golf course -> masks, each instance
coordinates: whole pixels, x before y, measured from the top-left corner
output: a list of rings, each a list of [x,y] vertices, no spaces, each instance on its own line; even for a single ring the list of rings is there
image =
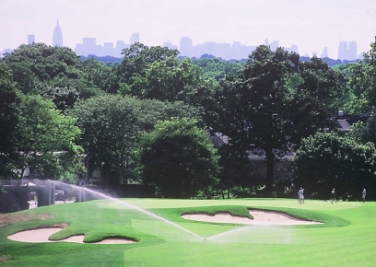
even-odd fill
[[[46,206],[9,214],[0,214],[0,266],[71,266],[136,266],[157,267],[214,266],[218,267],[245,266],[375,266],[374,254],[376,250],[375,234],[376,216],[376,204],[372,202],[338,202],[333,204],[329,201],[315,200],[307,200],[303,205],[294,199],[252,199],[206,200],[150,199],[104,199],[85,202]],[[55,228],[54,233],[48,236],[46,240],[34,241],[39,234],[34,231]],[[257,222],[256,217],[257,212],[263,212],[269,216]],[[205,221],[205,217],[213,219],[215,215],[222,215],[222,219]],[[12,237],[18,235],[32,239],[21,240]],[[288,218],[291,222],[277,220],[278,216]],[[81,237],[81,241],[68,241],[74,237]],[[98,243],[107,240],[116,242]],[[232,217],[241,220],[230,221]],[[225,217],[228,221],[220,221]]]

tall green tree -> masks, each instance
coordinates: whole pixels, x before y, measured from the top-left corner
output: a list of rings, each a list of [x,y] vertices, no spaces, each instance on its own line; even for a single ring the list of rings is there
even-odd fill
[[[74,163],[77,156],[82,152],[82,148],[76,142],[79,137],[81,132],[79,128],[75,126],[75,119],[69,116],[64,115],[57,109],[51,101],[38,96],[22,96],[22,101],[19,106],[20,115],[18,125],[18,129],[16,137],[17,141],[17,152],[20,157],[17,163],[17,168],[21,170],[20,177],[28,167],[31,177],[38,178],[59,179],[66,168],[70,168],[70,165]]]
[[[118,89],[118,79],[117,72],[118,64],[110,64],[112,63],[105,64],[91,57],[83,62],[82,67],[82,79],[83,79],[91,83],[104,92],[109,93],[116,93]]]
[[[288,78],[287,85],[291,95],[290,107],[291,120],[293,127],[291,137],[291,142],[298,146],[302,137],[307,137],[314,134],[318,129],[329,128],[334,128],[333,122],[328,120],[333,114],[337,114],[339,110],[342,110],[348,98],[348,94],[345,77],[341,72],[333,70],[321,58],[313,57],[308,61],[300,62],[298,72],[296,72]]]
[[[14,138],[16,134],[19,115],[18,106],[20,102],[20,95],[16,88],[16,84],[13,81],[11,70],[2,62],[0,62],[0,178],[10,178],[12,174],[11,170],[12,166],[11,165],[17,155],[15,152],[17,146],[15,138]]]
[[[363,60],[355,64],[350,64],[347,72],[348,82],[348,86],[351,93],[351,98],[348,104],[347,104],[349,111],[353,112],[362,113],[369,113],[373,112],[373,108],[376,104],[376,40],[375,36],[375,42],[371,43],[371,49],[367,52],[363,54]]]
[[[237,75],[238,72],[243,68],[244,64],[244,62],[232,60],[234,61],[229,61],[223,60],[219,58],[205,58],[203,59],[196,59],[192,61],[193,63],[201,68],[203,72],[203,78],[206,79],[214,79],[218,82],[226,77],[226,76],[231,75]]]
[[[146,83],[143,92],[143,97],[146,98],[155,99],[172,102],[177,101],[182,101],[191,104],[194,99],[197,90],[203,82],[201,69],[197,65],[192,64],[191,60],[186,58],[181,60],[175,57],[170,57],[165,60],[154,61],[146,71],[145,79]]]
[[[345,135],[349,138],[351,138],[357,141],[358,143],[365,144],[369,142],[373,143],[376,147],[376,117],[374,116],[370,116],[365,123],[361,121],[356,122],[352,125],[350,131]]]
[[[219,124],[218,131],[230,137],[229,144],[235,149],[239,151],[245,151],[250,150],[251,145],[264,150],[266,154],[266,187],[270,195],[272,191],[273,181],[273,168],[275,157],[274,149],[285,150],[286,145],[288,140],[286,138],[291,128],[290,116],[291,116],[290,104],[292,96],[286,85],[289,76],[298,71],[299,67],[299,56],[293,53],[289,53],[280,48],[273,52],[266,46],[259,46],[250,56],[238,78],[229,77],[222,84],[223,89],[219,93]]]
[[[341,81],[321,60],[314,58],[305,63],[300,62],[298,54],[286,52],[280,47],[275,52],[266,46],[259,46],[251,55],[238,76],[229,76],[221,84],[222,88],[217,95],[219,102],[217,109],[219,115],[217,124],[213,126],[214,130],[221,132],[229,137],[229,143],[235,150],[244,152],[251,150],[251,145],[264,150],[266,158],[266,191],[271,196],[273,185],[273,168],[275,160],[279,158],[295,144],[299,144],[300,138],[311,134],[324,125],[331,112],[329,98],[337,91]]]
[[[314,197],[324,199],[328,199],[332,188],[336,188],[337,195],[345,199],[360,199],[361,188],[364,186],[371,192],[375,190],[376,182],[376,151],[373,143],[360,144],[352,138],[339,136],[336,132],[325,133],[319,132],[313,136],[303,139],[302,144],[293,160],[293,170],[296,178],[294,183],[298,186],[302,186]]]
[[[108,184],[115,185],[122,183],[127,183],[130,179],[135,178],[131,166],[133,163],[133,152],[142,132],[140,119],[141,115],[140,103],[137,99],[112,95],[103,95],[105,96],[94,97],[82,102],[73,109],[71,114],[77,119],[77,124],[82,130],[82,143],[90,163],[89,176],[95,167],[100,169],[104,178]]]
[[[124,97],[117,95],[103,95],[105,96],[94,97],[82,102],[73,109],[70,114],[77,119],[77,124],[83,131],[81,142],[88,156],[90,165],[89,176],[95,168],[102,171],[102,176],[108,184],[115,185],[137,179],[134,172],[134,158],[136,147],[143,133],[152,130],[155,124],[159,120],[165,120],[173,116],[184,117],[199,117],[198,112],[194,109],[180,102],[172,103],[166,103],[155,100],[142,100],[128,96]]]
[[[84,65],[81,60],[70,48],[64,47],[53,47],[40,43],[35,43],[31,45],[22,45],[13,52],[4,57],[3,61],[11,70],[18,89],[25,94],[38,94],[48,98],[52,99],[59,109],[63,111],[68,108],[72,108],[79,99],[85,99],[98,94],[102,91],[100,80],[104,84],[104,77],[98,78],[92,73],[88,63]],[[100,64],[97,64],[98,72],[101,72]]]
[[[10,65],[12,69],[17,69],[18,63],[21,63],[31,71],[35,79],[39,81],[48,81],[62,75],[72,78],[78,78],[79,73],[76,69],[81,67],[82,63],[80,59],[70,48],[64,47],[56,47],[48,46],[42,43],[35,43],[31,45],[22,45],[10,54],[6,55],[3,59],[5,63]]]
[[[161,122],[156,125],[154,130],[144,135],[140,144],[139,159],[141,176],[144,183],[148,184],[152,183],[161,188],[161,192],[165,197],[174,198],[187,198],[196,194],[200,190],[216,184],[219,170],[218,161],[216,150],[210,142],[206,132],[196,126],[196,120],[181,119],[173,119],[170,121]]]
[[[157,47],[148,47],[141,43],[136,43],[122,51],[123,59],[121,63],[117,69],[117,74],[119,78],[119,86],[121,87],[127,85],[131,90],[127,93],[134,96],[142,97],[142,89],[144,89],[143,84],[146,75],[146,71],[150,66],[153,62],[160,61],[164,61],[171,57],[175,57],[179,54],[178,50],[172,50],[165,47],[155,46]]]

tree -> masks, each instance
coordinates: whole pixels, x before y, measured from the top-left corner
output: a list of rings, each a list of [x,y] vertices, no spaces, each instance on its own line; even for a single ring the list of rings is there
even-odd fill
[[[365,144],[369,142],[373,143],[376,147],[376,117],[374,116],[370,116],[364,124],[361,120],[351,126],[350,130],[346,135],[347,138],[351,138],[361,144]]]
[[[375,36],[375,41],[370,45],[371,49],[367,52],[363,54],[364,59],[355,64],[351,64],[349,67],[348,76],[348,86],[350,90],[351,94],[351,100],[348,105],[350,111],[355,112],[364,112],[368,113],[373,112],[373,108],[376,103],[376,38]]]
[[[140,170],[143,183],[148,184],[152,183],[161,188],[161,192],[165,197],[174,198],[186,198],[195,195],[198,191],[216,183],[219,170],[216,150],[210,142],[206,132],[196,126],[197,121],[182,118],[158,123],[153,131],[144,134],[140,144],[139,157]]]
[[[140,115],[142,126],[143,131],[147,132],[153,130],[156,123],[160,121],[168,120],[172,118],[186,118],[195,119],[200,127],[203,127],[202,110],[199,108],[194,107],[180,101],[170,102],[163,102],[158,100],[152,99],[140,99],[141,111],[142,115]]]
[[[146,82],[143,89],[143,98],[157,99],[163,101],[167,101],[171,102],[178,101],[182,101],[191,104],[197,89],[203,82],[202,77],[202,72],[200,68],[192,63],[191,60],[187,58],[180,60],[175,57],[170,57],[165,60],[156,61],[152,63],[148,69],[147,68],[145,78]]]
[[[271,195],[273,183],[273,167],[275,156],[273,149],[285,150],[288,141],[286,137],[289,133],[291,122],[290,123],[291,112],[289,109],[292,96],[286,85],[287,78],[293,73],[298,72],[299,64],[299,56],[294,53],[289,53],[280,48],[273,52],[266,46],[259,46],[250,56],[238,78],[228,77],[222,84],[222,89],[219,93],[218,98],[220,103],[218,106],[219,122],[218,126],[214,125],[214,129],[230,137],[229,144],[235,150],[244,152],[250,150],[251,144],[264,150],[266,154],[266,188]]]
[[[196,59],[192,61],[193,63],[201,68],[203,72],[203,78],[207,80],[208,79],[212,78],[216,80],[218,82],[223,79],[228,75],[237,75],[237,73],[241,70],[244,65],[244,63],[239,61],[227,61],[216,58],[210,59],[212,58],[206,58],[202,59]]]
[[[11,170],[12,166],[11,165],[13,161],[17,155],[15,152],[17,147],[15,137],[17,129],[19,114],[17,107],[20,101],[20,95],[16,88],[16,84],[13,81],[11,70],[2,62],[0,62],[0,177],[9,178],[12,174]]]
[[[48,46],[42,43],[34,43],[30,45],[22,45],[10,54],[6,55],[3,60],[6,64],[18,63],[22,62],[28,67],[39,81],[47,81],[53,79],[58,76],[63,74],[70,78],[77,78],[78,72],[75,72],[77,68],[81,67],[82,63],[80,59],[70,48],[64,47],[57,47]]]
[[[110,95],[103,95],[105,96],[93,97],[81,103],[74,108],[71,113],[77,120],[77,124],[83,132],[81,140],[90,163],[89,176],[95,167],[100,168],[103,176],[108,184],[115,185],[122,183],[127,183],[129,179],[135,178],[132,171],[131,164],[133,164],[133,154],[134,148],[142,132],[140,119],[141,111],[139,102],[137,99],[129,97],[125,98],[120,96]]]
[[[375,146],[371,143],[362,144],[358,143],[353,139],[348,137],[340,137],[336,132],[325,133],[319,132],[313,136],[303,139],[302,143],[293,160],[293,171],[296,177],[295,184],[303,187],[315,197],[328,199],[332,188],[336,188],[337,195],[344,199],[352,199],[360,197],[361,188],[364,186],[370,189],[370,192],[376,189],[376,178],[375,174],[376,170],[376,153]]]
[[[57,108],[63,112],[67,109],[74,107],[74,104],[80,99],[80,95],[75,88],[70,88],[66,87],[64,88],[54,87],[50,87],[48,86],[44,88],[46,89],[40,89],[39,91],[41,96],[51,99]]]
[[[82,152],[82,148],[76,144],[76,142],[81,133],[80,129],[75,126],[75,119],[71,117],[62,114],[56,109],[51,101],[38,96],[23,96],[22,101],[19,106],[20,113],[18,125],[18,130],[16,134],[17,146],[16,152],[21,156],[17,162],[17,168],[21,170],[20,176],[22,177],[26,168],[29,168],[31,177],[39,178],[60,179],[63,171],[75,162],[76,156]]]
[[[109,93],[116,93],[118,89],[118,81],[117,72],[118,64],[113,64],[109,63],[105,65],[105,64],[91,57],[83,62],[82,71],[82,75],[84,80],[88,81],[103,91]]]
[[[334,126],[328,118],[337,113],[344,106],[348,95],[343,74],[332,69],[321,59],[314,57],[307,61],[299,63],[299,71],[290,76],[287,83],[291,95],[292,101],[290,101],[290,114],[292,114],[290,119],[293,126],[291,137],[291,143],[298,147],[302,137],[307,137],[314,134],[318,129],[333,128]]]
[[[121,63],[117,69],[117,74],[119,78],[119,83],[124,83],[132,87],[133,83],[142,81],[145,77],[146,71],[153,62],[160,61],[164,61],[170,57],[175,57],[179,54],[178,50],[172,50],[165,47],[155,46],[157,47],[149,47],[144,45],[140,43],[135,43],[130,46],[122,51],[123,59]],[[135,89],[141,89],[137,86],[131,91],[131,95],[136,96],[142,96],[142,92]]]
[[[129,96],[123,97],[119,95],[103,95],[105,96],[94,97],[82,102],[73,109],[70,114],[77,119],[77,124],[83,131],[81,142],[88,156],[90,165],[89,176],[94,168],[99,168],[102,172],[102,176],[108,184],[116,185],[137,179],[134,172],[134,155],[136,147],[143,133],[152,130],[156,122],[174,116],[198,117],[198,112],[194,109],[179,102],[175,103],[166,103],[155,100],[140,100]]]
[[[16,83],[18,89],[25,94],[38,94],[48,98],[53,99],[58,108],[63,111],[68,108],[70,108],[80,99],[84,99],[99,94],[102,85],[99,81],[104,83],[103,78],[106,74],[100,74],[100,79],[91,73],[91,69],[88,67],[89,63],[83,65],[80,58],[70,49],[66,47],[53,47],[40,43],[35,43],[31,45],[22,45],[12,53],[4,57],[3,62],[12,70],[13,78]],[[98,72],[103,72],[99,64],[97,64]]]
[[[330,96],[339,91],[340,80],[335,73],[331,72],[325,63],[315,57],[305,63],[300,62],[298,54],[286,52],[282,48],[278,48],[274,53],[269,47],[261,45],[253,52],[237,77],[229,76],[221,83],[222,90],[218,91],[217,96],[219,103],[217,111],[219,117],[217,124],[212,126],[215,130],[229,136],[229,144],[235,150],[241,152],[249,151],[252,145],[265,151],[266,161],[266,191],[271,196],[273,185],[273,169],[274,161],[280,157],[294,145],[299,145],[300,138],[309,135],[324,126],[331,112]]]
[[[219,164],[221,168],[219,185],[220,190],[223,198],[225,198],[225,191],[227,190],[228,198],[230,194],[230,190],[236,187],[240,187],[242,190],[238,192],[240,197],[247,197],[245,190],[249,188],[253,185],[249,175],[251,169],[250,163],[247,152],[234,150],[233,147],[228,145],[224,145],[217,150],[220,156]]]

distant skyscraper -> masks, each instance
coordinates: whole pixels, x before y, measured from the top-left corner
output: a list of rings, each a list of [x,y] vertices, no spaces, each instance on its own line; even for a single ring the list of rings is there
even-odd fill
[[[108,56],[115,56],[116,54],[115,55],[115,50],[113,46],[113,43],[111,42],[105,42],[103,48],[103,55]]]
[[[180,41],[180,48],[179,46],[180,51],[180,55],[182,56],[186,56],[190,57],[193,56],[192,49],[192,39],[191,39],[188,37],[182,37]]]
[[[52,41],[53,46],[63,46],[63,37],[61,28],[59,27],[59,23],[58,19],[55,27],[55,28],[53,32],[53,43]]]
[[[230,60],[232,55],[231,53],[231,50],[232,48],[230,43],[218,43],[217,51],[218,55],[216,56],[223,58],[221,59]]]
[[[279,41],[274,41],[270,43],[270,48],[272,51],[276,51],[276,50],[279,46]]]
[[[215,42],[204,42],[203,47],[203,54],[209,54],[215,56],[220,56],[217,52],[217,45],[219,45]]]
[[[357,43],[355,41],[351,41],[350,43],[349,41],[348,52],[348,58],[346,59],[351,60],[356,60],[357,58]]]
[[[241,57],[240,54],[241,47],[241,45],[242,47],[241,42],[237,41],[234,41],[232,44],[233,56],[232,58],[236,59]]]
[[[121,56],[121,54],[123,50],[124,49],[128,47],[127,43],[126,45],[125,42],[122,40],[117,40],[115,48],[115,53],[117,57]]]
[[[129,44],[131,45],[135,43],[140,42],[140,38],[139,33],[133,33],[129,40]]]
[[[34,43],[35,43],[35,35],[31,34],[30,34],[26,37],[28,37],[28,44],[30,45]]]
[[[270,45],[269,44],[268,39],[265,39],[264,44],[266,46]]]
[[[94,55],[99,56],[105,56],[104,54],[104,50],[103,46],[99,45],[96,44],[96,38],[83,38],[83,40],[82,44],[76,44],[75,52],[77,55],[84,56]]]
[[[349,42],[349,44],[346,42],[342,42],[342,40],[339,44],[338,53],[338,59],[345,60],[351,60],[349,61],[356,60],[357,58],[357,43],[354,41]]]
[[[293,44],[292,43],[291,47],[288,47],[284,49],[289,52],[293,52],[298,53],[298,46]]]
[[[339,43],[338,52],[338,59],[342,60],[347,59],[347,42],[340,41],[342,42]]]
[[[326,48],[325,46],[321,55],[321,58],[327,58],[328,56],[327,46]]]
[[[178,47],[177,46],[172,44],[172,43],[168,41],[163,43],[163,47],[166,47],[170,49],[178,49]]]

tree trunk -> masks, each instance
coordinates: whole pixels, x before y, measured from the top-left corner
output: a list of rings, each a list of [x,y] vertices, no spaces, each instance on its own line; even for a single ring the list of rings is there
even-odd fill
[[[274,177],[274,172],[273,174],[274,166],[274,155],[272,147],[267,147],[266,149],[265,147],[266,157],[266,196],[268,197],[272,197]]]

